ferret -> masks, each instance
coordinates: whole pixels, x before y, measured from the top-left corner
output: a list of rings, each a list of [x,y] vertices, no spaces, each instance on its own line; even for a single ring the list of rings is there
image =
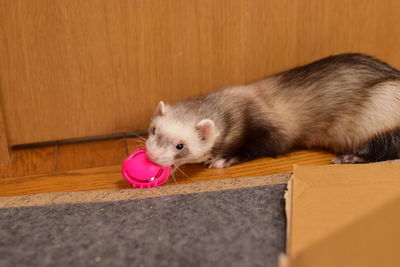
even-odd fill
[[[300,148],[323,148],[339,155],[332,163],[361,163],[381,161],[400,158],[400,71],[379,60],[367,55],[351,53],[332,56],[276,74],[252,83],[221,89],[203,96],[168,105],[161,101],[158,105],[150,124],[146,144],[147,156],[153,161],[164,166],[178,166],[188,163],[205,163],[213,168],[222,168],[261,157],[276,157]]]

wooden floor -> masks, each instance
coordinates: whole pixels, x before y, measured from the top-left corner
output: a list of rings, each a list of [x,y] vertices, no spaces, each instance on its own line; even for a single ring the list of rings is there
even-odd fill
[[[11,150],[11,164],[0,166],[0,196],[6,196],[53,192],[64,192],[89,190],[132,188],[120,174],[121,163],[126,156],[137,148],[143,146],[143,142],[138,138],[124,138],[112,140],[98,141],[72,144],[54,145],[46,147]],[[184,173],[176,172],[174,181],[171,177],[167,183],[171,184],[178,183],[187,183],[217,179],[251,176],[292,172],[292,165],[312,165],[329,164],[334,155],[321,151],[298,151],[289,155],[276,158],[264,158],[224,169],[209,169],[201,165],[189,165],[180,167]]]

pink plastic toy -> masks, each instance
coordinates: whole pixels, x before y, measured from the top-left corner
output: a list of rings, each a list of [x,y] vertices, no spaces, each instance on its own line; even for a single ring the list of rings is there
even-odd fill
[[[140,188],[148,188],[158,186],[166,182],[169,176],[171,167],[172,166],[164,167],[153,162],[148,159],[145,152],[146,152],[145,148],[140,148],[126,158],[123,163],[122,168],[122,174],[124,177],[132,186]]]

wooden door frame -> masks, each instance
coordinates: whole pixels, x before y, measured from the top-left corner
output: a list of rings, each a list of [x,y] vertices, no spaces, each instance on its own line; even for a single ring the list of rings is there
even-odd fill
[[[5,129],[6,129],[4,123],[2,110],[0,107],[0,165],[7,164],[10,162],[9,145],[8,147],[7,135]]]

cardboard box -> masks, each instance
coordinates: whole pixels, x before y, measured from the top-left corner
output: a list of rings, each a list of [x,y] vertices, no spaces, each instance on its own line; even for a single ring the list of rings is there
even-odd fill
[[[287,237],[287,256],[281,259],[280,265],[294,267],[344,267],[348,266],[359,267],[400,266],[400,164],[364,164],[358,165],[295,166],[293,174],[286,197],[287,201],[288,224]]]

